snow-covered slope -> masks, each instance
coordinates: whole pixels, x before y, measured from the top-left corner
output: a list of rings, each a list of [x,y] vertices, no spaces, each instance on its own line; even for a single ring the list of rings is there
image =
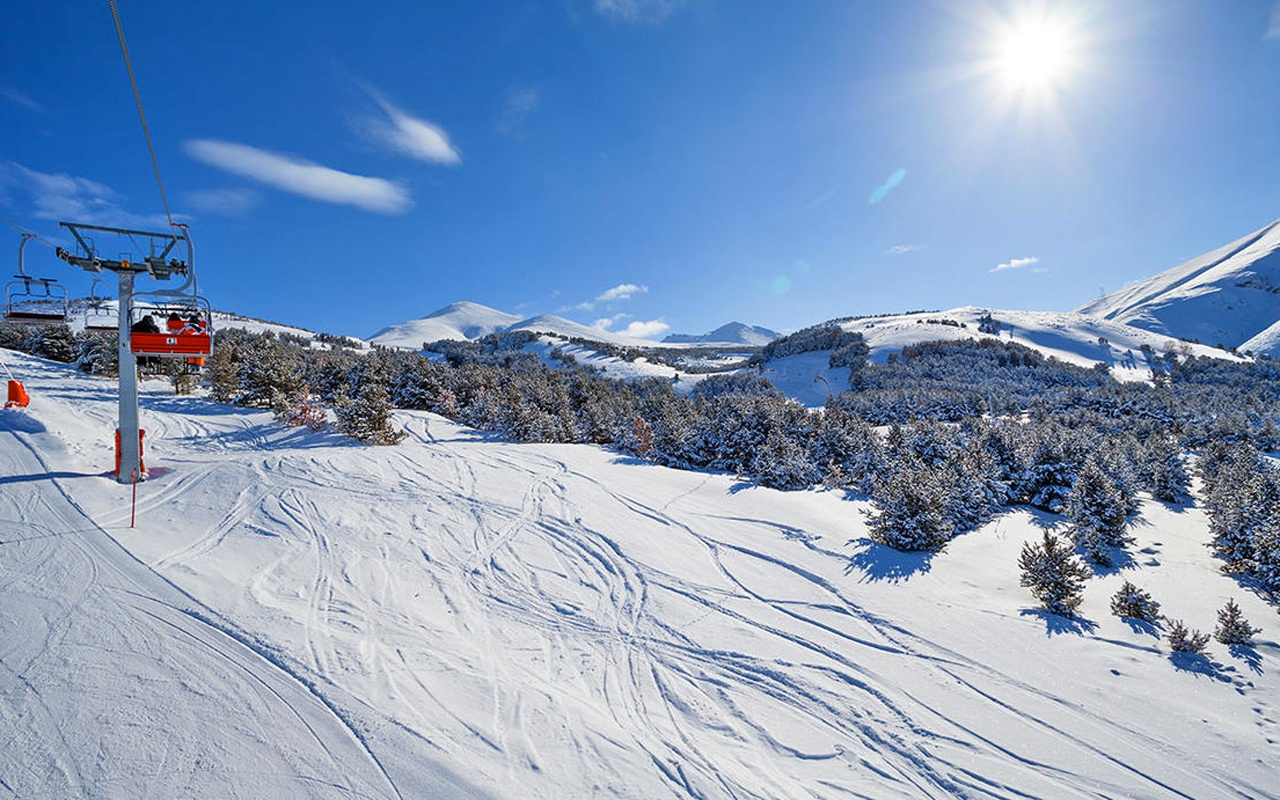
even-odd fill
[[[1117,380],[1149,380],[1150,372],[1145,347],[1157,356],[1169,351],[1234,360],[1243,359],[1213,347],[1183,342],[1158,333],[1077,312],[1032,312],[965,307],[950,310],[861,318],[839,324],[844,330],[861,333],[871,350],[869,359],[882,365],[890,354],[899,352],[906,346],[928,341],[992,338],[1018,343],[1062,361],[1084,367],[1105,363]],[[829,395],[848,389],[849,369],[827,367],[828,351],[796,355],[769,361],[763,372],[781,391],[807,405],[821,406]],[[987,314],[998,327],[996,333],[982,333],[978,327]]]
[[[539,315],[518,322],[509,326],[508,330],[514,331],[519,330],[553,334],[565,339],[577,338],[629,347],[654,347],[657,343],[652,340],[637,338],[585,325],[554,315]]]
[[[894,798],[1276,798],[1274,765],[1280,734],[1280,623],[1271,607],[1217,570],[1206,549],[1207,521],[1198,507],[1142,502],[1132,567],[1090,578],[1078,620],[1042,615],[1018,580],[1018,549],[1055,518],[1012,511],[932,556],[890,551],[867,540],[862,504],[825,491],[783,492],[745,486],[729,475],[673,471],[583,445],[511,445],[421,411],[396,414],[411,436],[400,447],[362,448],[332,434],[278,427],[270,414],[172,395],[167,382],[144,382],[141,401],[153,479],[137,488],[137,527],[130,528],[130,489],[104,478],[116,412],[111,383],[8,351],[3,357],[32,394],[31,408],[0,419],[0,796],[127,797]],[[1169,616],[1206,630],[1229,595],[1262,630],[1256,652],[1211,645],[1204,660],[1174,658],[1155,630],[1132,627],[1109,613],[1109,598],[1126,578],[1153,592]]]
[[[780,337],[780,333],[758,326],[752,326],[737,322],[731,322],[703,335],[673,334],[664,338],[662,343],[673,344],[710,344],[762,346]]]
[[[451,304],[424,317],[392,325],[377,332],[370,339],[373,343],[385,346],[418,349],[424,344],[441,340],[473,340],[489,334],[505,330],[521,318],[474,302],[463,301]]]
[[[1280,320],[1280,219],[1226,246],[1200,256],[1152,277],[1132,284],[1081,306],[1081,312],[1181,338],[1191,338],[1212,345],[1241,346]]]

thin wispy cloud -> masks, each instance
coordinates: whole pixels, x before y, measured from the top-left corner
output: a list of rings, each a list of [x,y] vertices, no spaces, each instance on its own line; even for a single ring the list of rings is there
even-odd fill
[[[449,165],[461,164],[461,156],[443,128],[430,121],[410,115],[390,102],[382,93],[368,85],[361,85],[365,92],[379,107],[385,116],[366,118],[367,130],[372,137],[402,154],[421,161]]]
[[[616,286],[605,291],[596,298],[596,302],[610,302],[629,299],[638,294],[642,294],[648,292],[648,287],[629,283]]]
[[[219,189],[187,192],[183,196],[184,202],[198,211],[232,217],[238,217],[243,215],[261,200],[259,193],[249,188],[239,188],[235,189]]]
[[[498,132],[508,136],[518,132],[526,118],[541,106],[541,92],[535,87],[521,87],[508,90],[505,97],[503,110],[497,126]]]
[[[611,288],[603,292],[592,300],[579,303],[575,308],[581,311],[589,311],[594,309],[597,305],[617,302],[627,300],[638,294],[647,293],[649,287],[628,283],[624,283]]]
[[[190,140],[184,143],[184,149],[193,158],[233,174],[248,178],[280,190],[323,202],[355,206],[371,212],[388,214],[403,213],[413,206],[409,193],[402,185],[384,179],[348,173],[291,156],[284,155],[237,143],[214,140]]]
[[[891,247],[884,252],[888,255],[901,256],[913,252],[924,249],[924,245],[916,244],[902,244]]]
[[[1028,257],[1024,258],[1014,258],[1009,261],[1000,263],[988,271],[992,273],[1005,271],[1022,269],[1029,266],[1035,265],[1040,261],[1039,257]],[[1044,270],[1034,270],[1038,272]]]
[[[680,7],[685,4],[686,0],[594,0],[593,4],[597,13],[617,21],[631,23],[657,23],[663,21]]]
[[[27,95],[11,87],[0,87],[0,96],[11,103],[27,110],[40,112],[44,111],[44,107],[38,102]]]
[[[1266,38],[1271,39],[1280,39],[1280,3],[1277,3],[1271,12],[1269,22]]]
[[[90,224],[125,227],[167,229],[168,221],[164,214],[158,213],[150,215],[138,214],[126,210],[123,206],[123,198],[110,187],[92,180],[63,173],[52,174],[30,169],[20,164],[12,162],[0,166],[0,187],[6,189],[5,194],[27,195],[30,201],[32,217],[48,220],[67,220]]]

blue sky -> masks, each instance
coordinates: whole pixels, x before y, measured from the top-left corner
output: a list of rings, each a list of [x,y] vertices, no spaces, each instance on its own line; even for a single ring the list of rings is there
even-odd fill
[[[182,3],[118,0],[170,206],[193,229],[202,290],[217,307],[334,333],[362,335],[465,298],[517,314],[554,313],[632,333],[704,332],[732,319],[787,330],[839,316],[965,305],[1061,311],[1242,236],[1280,216],[1280,4],[1272,0],[1061,0],[1052,3],[921,0],[542,0],[526,2]],[[54,239],[58,219],[161,228],[164,216],[107,2],[7,3],[0,12],[0,217]],[[1008,63],[1010,42],[1026,44],[1029,30],[1048,30],[1063,59],[1032,81]],[[27,257],[36,273],[60,275],[75,294],[87,294],[90,280],[33,245]]]

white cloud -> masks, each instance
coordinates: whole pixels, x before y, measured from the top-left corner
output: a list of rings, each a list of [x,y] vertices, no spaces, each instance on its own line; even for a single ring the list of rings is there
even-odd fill
[[[259,193],[249,188],[240,188],[236,189],[220,189],[186,192],[183,200],[198,211],[234,217],[241,216],[260,201]]]
[[[126,211],[121,205],[122,198],[108,186],[91,180],[63,173],[55,174],[43,173],[12,162],[0,168],[0,184],[28,193],[33,206],[32,215],[38,219],[61,220],[108,226],[167,229],[168,221],[163,214],[141,215]]]
[[[660,320],[653,320],[647,321],[637,320],[631,322],[623,329],[616,332],[637,338],[651,338],[662,335],[670,330],[670,326]],[[591,326],[602,331],[611,331],[612,327],[622,321],[631,317],[629,314],[621,313],[613,316],[596,319]]]
[[[515,133],[527,117],[541,105],[541,93],[536,87],[522,87],[508,90],[505,100],[502,115],[497,126],[498,132],[507,135]]]
[[[1014,258],[1007,262],[1001,263],[988,271],[993,273],[1003,271],[1020,269],[1035,264],[1039,262],[1039,257],[1027,257],[1025,258]]]
[[[621,313],[610,317],[601,318],[596,320],[592,323],[592,327],[601,330],[609,330],[615,324],[629,317],[631,315]]]
[[[281,190],[324,202],[351,205],[370,211],[389,214],[405,212],[413,206],[407,190],[400,184],[382,179],[351,174],[291,156],[283,155],[236,143],[213,140],[189,140],[183,145],[191,157],[234,174],[249,178]]]
[[[637,294],[642,294],[648,292],[648,287],[629,283],[619,285],[607,290],[596,298],[594,302],[609,302],[628,299]]]
[[[913,244],[900,244],[892,247],[885,251],[887,255],[900,256],[905,254],[923,249],[925,245]]]
[[[1269,25],[1266,38],[1271,39],[1280,39],[1280,3],[1277,3],[1273,9],[1270,16]]]
[[[594,0],[593,4],[596,11],[602,15],[615,20],[631,23],[655,23],[660,22],[684,4],[687,0]]]
[[[10,102],[28,110],[41,112],[45,110],[42,105],[27,95],[17,90],[10,87],[2,87],[0,90],[0,95]]]
[[[580,311],[589,311],[594,309],[597,304],[615,302],[629,299],[637,294],[647,293],[649,287],[626,283],[611,288],[602,293],[592,300],[579,303],[575,308]]]
[[[461,163],[461,156],[441,127],[429,121],[412,116],[395,106],[373,87],[364,84],[363,89],[385,114],[385,118],[369,118],[367,122],[371,134],[402,154],[426,162],[454,165]]]
[[[629,336],[640,338],[654,338],[663,334],[670,330],[670,326],[660,320],[653,320],[649,321],[635,321],[628,324],[627,328],[620,332]]]

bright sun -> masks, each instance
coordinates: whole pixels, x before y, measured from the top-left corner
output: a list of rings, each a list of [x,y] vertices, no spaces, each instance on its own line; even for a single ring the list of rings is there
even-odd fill
[[[1072,71],[1072,50],[1070,32],[1064,25],[1047,19],[1028,19],[1017,22],[1002,32],[997,43],[995,58],[997,71],[1010,87],[1024,91],[1045,91],[1067,79]]]

